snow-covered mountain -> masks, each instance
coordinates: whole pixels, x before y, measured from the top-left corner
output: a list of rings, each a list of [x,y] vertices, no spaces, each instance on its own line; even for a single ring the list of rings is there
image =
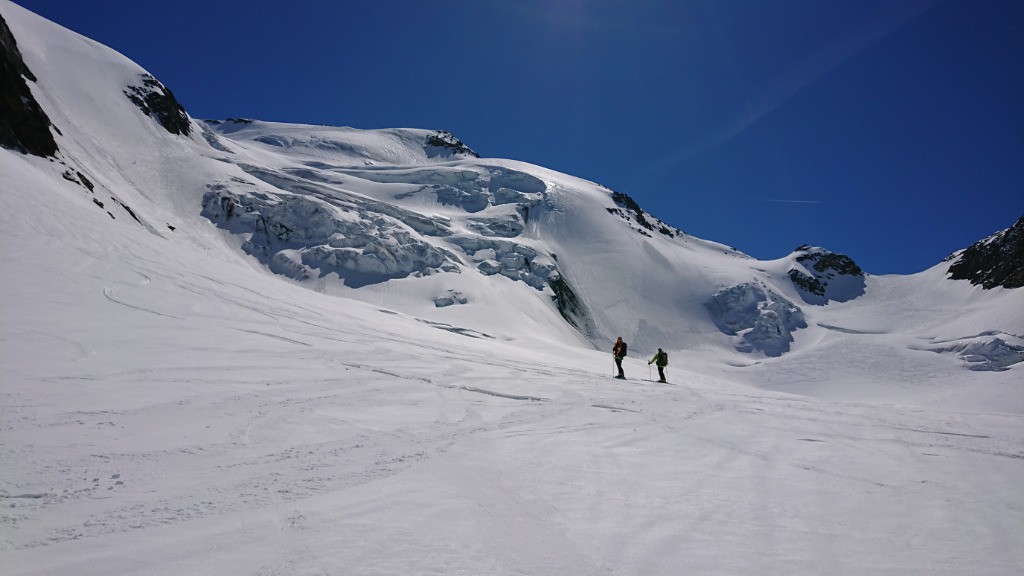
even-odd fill
[[[190,534],[206,534],[233,554],[246,554],[275,533],[267,522],[297,538],[283,552],[292,562],[254,573],[315,573],[314,558],[328,558],[328,573],[677,573],[685,567],[716,573],[739,543],[721,544],[699,560],[668,545],[682,515],[724,538],[754,537],[756,550],[785,549],[776,555],[754,555],[725,573],[861,573],[873,565],[900,574],[902,546],[871,540],[858,504],[872,510],[907,497],[904,514],[921,519],[931,497],[958,498],[962,489],[991,491],[962,549],[983,550],[994,573],[1013,573],[1024,561],[1012,547],[1024,530],[1010,487],[1022,480],[1024,289],[989,279],[1020,253],[1020,224],[986,241],[985,277],[958,274],[978,246],[910,277],[866,275],[849,256],[806,245],[775,261],[759,261],[719,243],[694,237],[645,212],[632,198],[592,182],[515,160],[486,158],[443,129],[362,130],[235,119],[194,120],[159,80],[120,54],[1,0],[0,120],[4,421],[2,495],[12,503],[0,549],[15,574],[71,572],[80,557],[88,573],[213,573],[233,565]],[[721,489],[700,488],[719,508],[740,514],[762,466],[790,462],[767,484],[777,489],[795,480],[799,489],[757,499],[767,528],[703,521],[671,505],[674,518],[656,512],[684,486],[665,476],[714,465],[716,450],[753,455]],[[910,480],[869,480],[909,461],[848,439],[874,427],[877,418],[896,439],[871,431],[868,442],[959,455],[950,471],[931,468],[916,453],[911,462],[946,484],[939,492],[887,494]],[[610,384],[608,350],[617,335],[631,344],[627,375],[643,374],[643,361],[663,347],[685,392],[642,385],[592,394]],[[762,446],[764,426],[791,426],[793,418],[813,423],[797,432],[804,447],[843,438],[840,449],[815,455]],[[335,545],[330,535],[346,513],[363,519],[343,532],[350,537],[380,527],[381,534],[335,555],[303,548]],[[783,510],[785,501],[837,497],[850,484],[872,486],[853,500],[795,514]],[[501,522],[408,495],[427,484],[426,497],[488,504]],[[633,427],[642,442],[680,459],[672,464],[650,449],[628,456],[615,447]],[[153,542],[168,536],[208,564],[182,564]],[[786,563],[803,538],[840,551]],[[941,554],[962,525],[947,518],[926,551]],[[843,487],[800,484],[793,471],[824,470]],[[571,445],[589,437],[621,462],[587,465],[600,454]],[[975,452],[998,478],[951,479],[979,465]],[[810,520],[848,522],[857,528],[805,531]],[[404,548],[392,558],[368,551],[391,540]],[[404,533],[405,529],[447,532],[441,543]],[[920,554],[910,566],[932,574],[939,565]],[[248,514],[260,518],[255,531],[230,529]],[[119,506],[92,503],[106,484]],[[387,484],[357,498],[347,489],[376,482]],[[533,446],[501,443],[517,433],[537,440]],[[863,547],[885,557],[879,564],[857,559]],[[641,502],[606,490],[645,490]],[[553,505],[554,527],[535,533]],[[970,504],[958,500],[942,514],[959,514]],[[927,428],[939,445],[911,437]],[[683,423],[692,419],[709,425],[703,433]],[[897,517],[884,523],[895,531],[906,528]],[[461,563],[447,558],[466,545]],[[121,542],[133,557],[117,560]]]
[[[124,217],[173,243],[200,241],[208,249],[208,220],[230,234],[225,241],[270,271],[318,291],[388,307],[428,319],[488,332],[517,331],[502,336],[573,340],[578,335],[599,349],[619,335],[646,352],[658,347],[681,351],[712,347],[776,356],[819,339],[822,325],[835,325],[828,302],[851,302],[868,315],[875,300],[869,286],[889,280],[867,277],[849,257],[803,246],[779,262],[759,262],[718,243],[697,239],[656,219],[627,196],[580,179],[519,162],[482,158],[448,132],[411,129],[374,130],[293,125],[246,120],[194,122],[160,81],[109,50],[72,35],[37,46],[39,35],[28,34],[23,41],[31,67],[20,61],[36,96],[22,110],[42,115],[38,125],[58,142],[48,180],[53,185],[80,184],[78,202],[91,201],[98,210],[91,217]],[[965,285],[954,289],[998,312],[984,321],[985,331],[943,333],[943,340],[957,340],[986,332],[1005,340],[1024,319],[1011,301],[1021,296],[979,292]],[[923,274],[907,291],[928,290],[936,275]],[[916,322],[948,324],[941,315]],[[31,139],[41,130],[19,129]],[[55,135],[44,129],[52,117]],[[31,62],[41,52],[46,63]]]

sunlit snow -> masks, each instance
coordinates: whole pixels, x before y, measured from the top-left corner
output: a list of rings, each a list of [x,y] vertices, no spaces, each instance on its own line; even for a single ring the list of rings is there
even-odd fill
[[[1024,573],[1024,390],[1021,383],[1024,290],[984,289],[945,277],[949,262],[911,276],[870,276],[838,281],[833,300],[809,298],[789,279],[799,253],[766,263],[669,227],[648,213],[643,223],[599,184],[514,160],[492,159],[428,143],[435,129],[360,130],[251,121],[196,122],[190,135],[170,134],[122,93],[146,71],[117,53],[1,0],[0,10],[37,81],[29,86],[57,129],[60,152],[54,161],[0,149],[0,306],[0,563],[9,575],[304,574],[643,574],[967,574],[1012,575]],[[613,379],[611,344],[620,335],[630,344],[625,381]],[[555,305],[564,281],[581,306],[567,319]],[[666,385],[648,363],[660,346],[671,355]]]

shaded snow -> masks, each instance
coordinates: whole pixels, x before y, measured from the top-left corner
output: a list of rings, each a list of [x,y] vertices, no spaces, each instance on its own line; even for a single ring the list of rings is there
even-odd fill
[[[715,293],[707,303],[707,307],[712,317],[723,332],[730,335],[739,336],[738,350],[747,352],[756,350],[772,357],[777,357],[788,351],[793,340],[792,331],[808,327],[802,310],[784,297],[754,284],[743,284]]]

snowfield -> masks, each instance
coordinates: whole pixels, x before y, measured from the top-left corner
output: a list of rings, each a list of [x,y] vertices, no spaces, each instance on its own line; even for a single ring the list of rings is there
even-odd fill
[[[3,290],[18,302],[39,302],[34,310],[5,308],[3,559],[9,574],[455,574],[670,574],[681,573],[819,574],[826,573],[1014,574],[1022,567],[1020,495],[1022,415],[871,401],[875,388],[891,387],[932,399],[944,390],[931,390],[896,362],[864,366],[855,355],[837,370],[875,373],[857,402],[766,391],[714,374],[711,364],[670,366],[670,386],[651,382],[638,358],[627,359],[628,382],[613,380],[604,352],[511,343],[290,286],[243,268],[217,271],[201,258],[190,272],[168,271],[160,262],[136,258],[88,263],[89,272],[73,282],[59,281],[74,264],[37,256],[42,265]],[[792,377],[762,375],[766,384],[798,386],[811,366],[794,364]],[[964,371],[960,385],[991,375]]]
[[[51,160],[0,148],[0,565],[12,575],[373,575],[442,574],[1015,575],[1024,573],[1024,367],[1024,289],[982,288],[946,278],[949,262],[910,276],[843,275],[811,266],[825,252],[809,248],[766,263],[675,229],[595,183],[512,160],[479,158],[456,138],[429,129],[360,130],[251,121],[189,122],[191,134],[171,134],[125,95],[145,71],[119,54],[1,0],[0,11],[37,80],[28,85],[56,128],[60,153]],[[618,335],[630,343],[625,382],[612,378],[611,344]],[[646,364],[659,346],[669,352],[668,385]]]

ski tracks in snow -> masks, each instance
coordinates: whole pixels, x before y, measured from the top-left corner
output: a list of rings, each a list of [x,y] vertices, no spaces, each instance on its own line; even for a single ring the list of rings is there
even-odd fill
[[[155,310],[145,305],[133,304],[120,297],[115,294],[126,286],[139,287],[144,287],[150,285],[152,281],[151,277],[143,273],[135,271],[142,280],[138,283],[134,284],[125,284],[103,288],[103,295],[109,301],[128,308],[145,312],[159,316],[173,318],[181,320],[181,317]]]
[[[112,348],[75,348],[67,357],[87,366],[65,376],[41,378],[7,393],[5,440],[3,475],[0,549],[14,558],[39,558],[39,548],[151,541],[160,533],[162,547],[203,558],[202,526],[239,526],[269,547],[232,555],[250,573],[332,573],[352,564],[383,573],[408,571],[590,574],[710,572],[773,574],[811,572],[822,566],[893,567],[912,549],[923,570],[960,569],[980,555],[1024,564],[1014,544],[1024,522],[1017,490],[1023,467],[1024,419],[1010,415],[960,414],[898,406],[836,402],[764,392],[677,369],[675,387],[639,380],[619,381],[583,368],[493,354],[486,340],[454,335],[425,339],[354,316],[343,324],[312,307],[283,303],[266,306],[273,296],[199,277],[186,280],[153,274],[103,293],[127,314],[141,314],[173,331],[195,322],[217,327],[188,350],[187,361],[168,362],[161,350],[141,349],[142,358],[111,357]],[[162,307],[160,293],[169,283],[194,295],[175,309]],[[78,393],[82,406],[68,412],[45,394]],[[962,541],[985,549],[965,551],[951,536],[951,524],[969,535]]]

